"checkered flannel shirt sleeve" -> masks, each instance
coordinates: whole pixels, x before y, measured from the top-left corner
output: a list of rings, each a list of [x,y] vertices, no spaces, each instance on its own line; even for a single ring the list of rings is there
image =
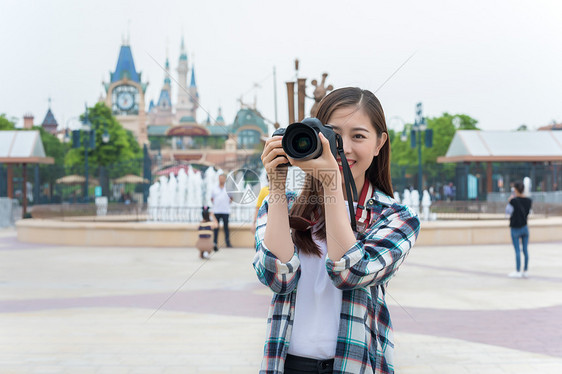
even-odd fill
[[[256,225],[255,241],[256,245],[256,253],[253,260],[253,266],[260,282],[269,287],[274,293],[281,294],[288,294],[294,290],[300,276],[300,262],[295,246],[293,257],[286,263],[281,262],[266,246],[264,240],[267,218],[269,195],[264,200],[259,210]],[[296,199],[296,193],[292,192],[286,192],[289,210]]]
[[[345,290],[384,284],[389,281],[405,258],[414,244],[419,232],[420,226],[419,217],[409,208],[396,203],[385,208],[366,233],[362,239],[357,241],[344,255],[341,259],[335,262],[327,257],[326,266],[329,275],[337,288]]]

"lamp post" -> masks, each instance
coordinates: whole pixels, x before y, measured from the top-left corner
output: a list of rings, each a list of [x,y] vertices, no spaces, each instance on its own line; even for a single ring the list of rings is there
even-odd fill
[[[423,182],[422,159],[422,132],[425,136],[425,146],[428,148],[432,147],[433,138],[432,133],[432,129],[427,129],[427,125],[426,120],[422,113],[422,103],[416,103],[416,115],[415,122],[412,127],[411,134],[411,148],[418,148],[418,189],[421,198],[423,191]],[[402,140],[404,137],[405,133],[402,134]]]
[[[92,125],[89,118],[87,105],[86,103],[84,116],[80,130],[73,130],[73,148],[77,148],[80,147],[80,133],[84,131],[84,148],[85,170],[85,181],[83,193],[83,197],[86,202],[88,199],[89,173],[89,166],[88,159],[89,149],[95,149],[96,144],[95,140],[96,130],[98,126],[96,123],[96,129],[92,129]],[[105,130],[102,136],[102,142],[105,143],[109,142],[109,134],[107,131],[107,124],[104,119],[104,126]]]

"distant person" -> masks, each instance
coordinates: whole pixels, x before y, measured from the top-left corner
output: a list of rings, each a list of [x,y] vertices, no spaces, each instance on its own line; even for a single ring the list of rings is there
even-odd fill
[[[453,199],[454,194],[453,189],[453,183],[449,183],[443,187],[444,196],[446,201],[452,201]]]
[[[195,245],[200,252],[200,259],[208,259],[210,256],[210,254],[214,247],[214,244],[212,238],[213,231],[218,225],[215,219],[211,215],[208,207],[202,207],[202,220],[199,225],[198,230],[198,239]]]
[[[230,207],[231,199],[228,194],[225,187],[226,177],[225,173],[224,174],[219,175],[219,185],[212,190],[211,196],[211,200],[213,203],[213,212],[218,224],[222,219],[224,230],[226,247],[231,248],[228,223],[230,211]],[[214,230],[214,250],[218,252],[218,243],[219,225]]]
[[[514,192],[515,196],[510,197],[509,203],[513,208],[510,218],[511,237],[515,251],[516,263],[516,271],[509,273],[508,276],[514,278],[528,277],[528,248],[529,232],[527,224],[527,218],[531,209],[532,201],[530,198],[524,196],[524,186],[522,182],[518,182],[514,184]],[[521,241],[524,258],[524,265],[522,273],[521,271],[520,246],[520,241]]]

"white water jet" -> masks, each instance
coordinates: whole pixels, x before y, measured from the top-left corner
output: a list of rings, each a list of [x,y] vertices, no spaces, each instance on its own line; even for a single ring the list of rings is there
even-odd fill
[[[410,206],[415,213],[419,215],[420,211],[420,199],[419,192],[416,190],[411,191],[410,200],[411,205]]]
[[[425,189],[423,192],[421,205],[422,203],[422,207],[423,215],[422,213],[423,220],[428,221],[430,218],[430,214],[431,198],[429,192]]]

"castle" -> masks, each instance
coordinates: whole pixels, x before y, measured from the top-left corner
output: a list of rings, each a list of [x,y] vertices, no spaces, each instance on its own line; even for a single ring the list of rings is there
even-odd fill
[[[212,164],[224,164],[226,159],[235,160],[246,156],[259,146],[268,135],[268,126],[264,117],[253,107],[241,103],[241,107],[232,124],[227,124],[219,107],[217,117],[212,121],[208,111],[206,121],[198,122],[197,115],[200,100],[193,63],[189,67],[187,51],[182,37],[180,48],[180,54],[177,67],[177,80],[172,77],[168,56],[162,69],[165,78],[157,101],[151,100],[145,112],[145,94],[148,83],[142,81],[142,74],[136,70],[130,46],[127,41],[121,46],[115,71],[110,74],[110,81],[104,84],[106,95],[104,101],[122,125],[132,132],[141,144],[149,144],[151,150],[169,162],[188,161]],[[176,92],[175,99],[172,91],[173,86]],[[226,157],[225,152],[231,156]]]

